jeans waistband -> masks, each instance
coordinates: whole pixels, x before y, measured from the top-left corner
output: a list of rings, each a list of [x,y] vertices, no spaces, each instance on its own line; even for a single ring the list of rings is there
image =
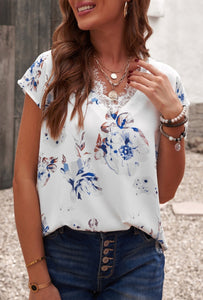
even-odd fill
[[[105,232],[101,231],[102,232],[94,231],[76,230],[71,228],[67,226],[64,226],[56,230],[59,231],[61,233],[69,232],[71,231],[75,233],[76,234],[89,235],[97,237],[101,236],[101,233],[104,236],[114,235],[119,236],[125,235],[129,233],[133,233],[137,234],[141,231],[137,228],[132,226],[128,229],[127,230],[115,231],[109,231]]]

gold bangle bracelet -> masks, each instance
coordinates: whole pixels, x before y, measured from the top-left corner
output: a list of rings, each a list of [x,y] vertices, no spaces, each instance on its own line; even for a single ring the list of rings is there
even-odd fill
[[[33,261],[26,265],[27,268],[37,263],[42,261],[42,260],[46,258],[45,256],[42,257],[37,259]]]

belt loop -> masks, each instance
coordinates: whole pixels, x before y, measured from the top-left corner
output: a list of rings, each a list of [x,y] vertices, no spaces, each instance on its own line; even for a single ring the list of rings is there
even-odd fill
[[[134,235],[138,235],[139,233],[139,229],[135,227],[133,227],[134,231]]]
[[[64,232],[65,226],[62,227],[58,229],[58,230],[60,234],[63,234]]]

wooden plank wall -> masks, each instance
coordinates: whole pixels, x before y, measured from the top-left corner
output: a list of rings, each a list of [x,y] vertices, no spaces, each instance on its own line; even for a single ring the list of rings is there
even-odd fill
[[[16,7],[16,19],[15,23],[16,27],[16,54],[15,52],[16,60],[16,82],[23,75],[26,70],[33,62],[39,54],[51,48],[52,33],[59,22],[61,18],[60,13],[58,7],[58,0],[38,0],[32,1],[22,0],[18,0]],[[15,144],[16,144],[18,133],[24,98],[21,91],[17,86],[15,96]]]
[[[14,141],[13,137],[14,129],[14,99],[15,61],[14,62],[15,54],[15,30],[14,26],[0,26],[0,86],[1,95],[0,101],[1,105],[0,114],[0,154],[1,158],[0,171],[0,189],[10,187],[12,179],[12,164],[14,155],[13,151]]]
[[[16,7],[16,1],[18,0],[0,0],[0,25],[13,25],[14,27],[15,23]]]
[[[40,52],[42,52],[50,48],[50,0],[38,0],[32,1],[22,0],[18,0],[16,8],[16,20],[15,24],[16,28],[16,49],[15,53],[16,59],[15,61],[16,65],[16,82],[23,75],[26,70],[33,62]],[[19,87],[16,87],[15,100],[15,144],[16,144],[19,128],[24,99],[24,95]]]
[[[58,0],[36,0],[32,1],[24,0],[0,0],[0,25],[9,26],[14,26],[11,38],[13,42],[13,52],[9,54],[13,56],[11,61],[13,64],[13,70],[9,76],[14,77],[13,84],[15,95],[12,96],[13,100],[13,112],[12,116],[14,120],[13,123],[13,148],[12,148],[6,144],[2,142],[2,146],[0,149],[0,154],[1,156],[4,146],[5,153],[12,152],[13,158],[11,161],[12,169],[19,128],[24,100],[24,96],[21,90],[17,85],[17,80],[22,77],[27,68],[31,65],[37,56],[44,51],[45,51],[51,48],[52,33],[61,20],[58,3]],[[13,170],[10,170],[7,175],[9,184],[11,186]],[[4,168],[0,168],[0,174],[5,174]],[[4,47],[5,41],[1,39],[1,45]],[[1,97],[1,103],[6,100]],[[0,189],[5,187],[4,185],[0,185]],[[2,77],[2,71],[0,71],[0,77]],[[4,53],[6,50],[2,48]],[[0,126],[2,121],[0,120]]]

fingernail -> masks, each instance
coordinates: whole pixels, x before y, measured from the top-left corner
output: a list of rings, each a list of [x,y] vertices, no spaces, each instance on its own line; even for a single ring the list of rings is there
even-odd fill
[[[135,62],[139,62],[139,59],[137,58],[136,57]]]
[[[128,85],[130,82],[130,80],[127,80]]]
[[[129,73],[132,73],[133,71],[134,70],[129,70]]]

